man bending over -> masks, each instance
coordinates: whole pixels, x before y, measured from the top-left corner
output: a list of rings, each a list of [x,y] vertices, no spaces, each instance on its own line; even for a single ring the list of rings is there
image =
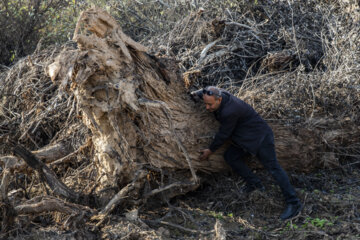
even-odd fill
[[[207,110],[214,113],[215,117],[221,124],[218,132],[216,133],[215,138],[208,149],[201,150],[202,154],[199,160],[207,160],[209,156],[217,150],[226,140],[231,139],[231,144],[224,154],[224,159],[232,168],[237,173],[246,181],[244,192],[249,193],[256,189],[264,190],[264,188],[260,180],[243,161],[244,156],[250,153],[256,156],[262,164],[270,173],[280,187],[287,204],[287,206],[280,217],[283,220],[291,218],[295,216],[300,212],[302,205],[296,194],[294,189],[289,180],[288,176],[279,164],[276,157],[273,132],[270,127],[250,105],[229,93],[213,86],[193,92],[191,96],[203,98]]]

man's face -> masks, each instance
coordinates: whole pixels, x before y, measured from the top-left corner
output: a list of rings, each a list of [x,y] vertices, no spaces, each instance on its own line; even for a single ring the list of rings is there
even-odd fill
[[[203,98],[206,108],[207,111],[212,112],[216,111],[220,106],[222,98],[223,97],[218,97],[220,98],[216,99],[215,96],[210,96],[204,93]]]

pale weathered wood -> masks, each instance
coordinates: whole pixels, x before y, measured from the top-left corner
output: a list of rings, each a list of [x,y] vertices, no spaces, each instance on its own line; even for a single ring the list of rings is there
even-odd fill
[[[69,144],[68,144],[61,142],[53,145],[49,145],[42,148],[38,150],[32,152],[37,158],[43,160],[43,159],[47,162],[51,162],[53,161],[61,158],[64,157],[72,152],[72,149]]]
[[[15,206],[14,209],[17,215],[28,214],[37,214],[46,212],[50,212],[54,211],[59,212],[66,214],[80,214],[83,212],[88,212],[92,214],[96,213],[96,211],[85,206],[67,202],[61,199],[56,198],[49,196],[44,197],[37,197],[33,198],[22,204]]]

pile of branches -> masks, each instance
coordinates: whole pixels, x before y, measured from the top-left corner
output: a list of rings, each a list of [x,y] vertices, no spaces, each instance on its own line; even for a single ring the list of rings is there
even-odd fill
[[[1,73],[0,137],[1,145],[0,149],[1,189],[1,204],[2,222],[0,239],[6,238],[15,231],[17,235],[24,232],[19,229],[26,225],[31,228],[32,224],[28,225],[28,216],[33,215],[30,221],[48,222],[44,219],[36,219],[38,215],[47,212],[53,212],[56,219],[66,228],[71,227],[72,218],[65,222],[64,216],[81,216],[86,213],[94,213],[91,209],[64,201],[67,197],[78,198],[78,194],[68,188],[61,180],[61,176],[67,176],[65,181],[74,191],[80,190],[86,192],[94,186],[89,183],[96,181],[91,177],[92,171],[90,160],[92,153],[92,145],[89,136],[89,131],[82,123],[79,109],[72,93],[60,90],[45,73],[45,67],[52,62],[54,57],[63,49],[74,49],[75,44],[70,42],[60,47],[52,47],[41,50],[41,41],[34,53],[19,61],[12,67]],[[17,151],[20,155],[14,156],[14,145],[18,145]],[[25,156],[27,162],[21,161],[21,156]],[[74,184],[82,180],[82,184]],[[55,198],[60,194],[63,198]]]
[[[314,139],[307,144],[318,146],[313,150],[322,160],[320,166],[338,166],[340,159],[358,159],[360,155],[360,146],[357,140],[359,122],[360,81],[357,75],[360,69],[359,38],[359,21],[360,17],[358,4],[354,3],[313,1],[308,2],[270,1],[262,1],[255,4],[238,1],[228,5],[224,3],[204,4],[202,8],[177,23],[173,30],[153,41],[152,49],[161,49],[162,53],[174,56],[182,67],[185,84],[192,90],[208,85],[216,85],[229,91],[248,102],[265,118],[274,125],[281,125],[291,128],[294,133]]]
[[[1,95],[0,138],[5,145],[7,137],[17,141],[32,150],[37,150],[49,144],[50,145],[70,140],[70,142],[63,143],[69,148],[74,149],[80,147],[86,140],[88,132],[83,126],[79,114],[79,110],[73,95],[67,92],[59,90],[58,88],[45,73],[45,68],[62,49],[72,49],[75,45],[70,43],[61,47],[51,47],[40,51],[41,47],[41,41],[36,51],[31,55],[19,61],[7,71],[2,74],[0,94]],[[10,150],[3,146],[0,149],[0,154],[5,155]]]
[[[291,3],[284,1],[263,1],[256,4],[248,2],[235,1],[230,3],[205,3],[197,12],[193,12],[181,21],[177,22],[172,31],[158,38],[153,47],[154,51],[160,48],[168,55],[174,55],[179,61],[184,71],[195,74],[194,78],[189,79],[194,86],[213,85],[221,84],[222,87],[227,88],[231,86],[240,86],[243,79],[270,72],[288,69],[295,70],[300,63],[308,72],[316,68],[322,68],[321,62],[324,52],[322,45],[322,35],[329,32],[328,25],[330,13],[330,9],[325,6],[319,1],[312,1],[308,3],[297,2]]]

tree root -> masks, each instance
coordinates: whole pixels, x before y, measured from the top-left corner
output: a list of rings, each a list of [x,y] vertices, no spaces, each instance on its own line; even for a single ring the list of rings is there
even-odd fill
[[[20,145],[16,145],[13,149],[13,154],[23,159],[27,164],[38,172],[42,181],[47,183],[50,188],[53,192],[55,194],[69,200],[73,202],[78,202],[80,195],[70,189],[62,182],[57,178],[56,174],[41,161],[36,158],[32,153],[25,148]]]
[[[1,231],[2,233],[6,233],[13,224],[16,215],[12,205],[11,204],[7,196],[8,188],[10,177],[10,172],[8,168],[7,168],[3,170],[3,177],[1,182],[0,191],[1,191],[0,198],[0,212],[2,212],[2,226]]]
[[[165,221],[161,220],[146,220],[143,222],[151,224],[161,224],[173,227],[179,229],[183,231],[197,234],[201,234],[206,235],[211,234],[215,232],[215,230],[208,231],[204,231],[192,229],[184,227],[180,225]]]

